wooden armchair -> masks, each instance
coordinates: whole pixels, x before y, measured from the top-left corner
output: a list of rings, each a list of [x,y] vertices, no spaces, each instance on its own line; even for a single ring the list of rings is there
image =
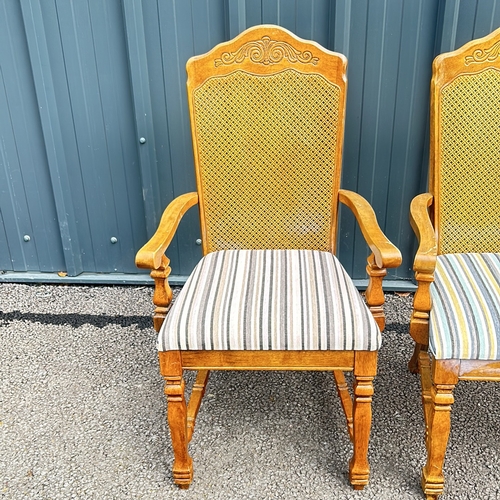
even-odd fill
[[[422,486],[428,499],[434,499],[444,491],[443,465],[450,428],[450,410],[454,400],[452,391],[459,380],[500,380],[500,29],[488,36],[468,43],[458,50],[438,56],[434,61],[431,88],[431,143],[429,193],[418,195],[411,203],[411,222],[420,242],[414,263],[415,277],[418,284],[410,326],[410,332],[417,345],[409,367],[414,372],[420,371],[426,430],[427,463],[423,469]]]
[[[183,489],[192,482],[193,468],[188,446],[210,370],[332,370],[344,408],[354,451],[350,466],[350,481],[357,490],[368,483],[369,469],[367,454],[371,422],[372,381],[376,373],[377,354],[384,325],[382,280],[387,268],[401,264],[400,252],[383,236],[370,205],[358,194],[339,189],[341,168],[346,90],[346,57],[329,51],[312,42],[304,41],[278,26],[255,27],[187,62],[187,85],[198,192],[181,195],[166,208],[155,236],[136,254],[137,266],[150,269],[156,284],[154,325],[159,334],[159,359],[168,402],[168,416],[174,453],[173,480]],[[164,254],[184,213],[198,203],[201,223],[203,257],[169,310],[172,294],[168,284],[169,260]],[[367,268],[370,280],[365,303],[333,253],[336,246],[339,201],[351,208],[372,251]],[[198,370],[189,403],[185,402],[183,370]],[[343,371],[354,371],[354,396],[352,402]]]

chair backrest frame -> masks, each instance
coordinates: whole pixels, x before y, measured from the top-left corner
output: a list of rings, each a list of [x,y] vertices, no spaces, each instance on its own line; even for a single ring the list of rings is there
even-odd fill
[[[437,56],[434,61],[431,85],[429,192],[434,196],[433,217],[438,243],[438,253],[500,252],[500,28],[487,36],[474,40],[454,51]]]
[[[271,25],[263,25],[246,30],[229,42],[221,43],[204,55],[192,57],[187,64],[187,88],[196,176],[198,192],[203,254],[227,248],[309,248],[334,251],[336,245],[338,202],[341,173],[347,80],[346,75],[347,60],[344,55],[326,50],[317,43],[300,39],[285,29]],[[305,199],[315,197],[315,190],[308,189],[319,179],[308,179],[308,172],[318,176],[323,169],[328,170],[328,215],[315,213],[325,209],[326,200],[321,201],[307,213],[303,206]],[[219,189],[215,195],[206,187],[214,174],[209,170],[208,162],[220,153],[222,157],[215,160],[216,165],[229,165],[224,177],[211,183]],[[271,212],[283,210],[289,217],[288,208],[296,219],[290,222],[290,231],[272,239],[268,225],[279,233],[288,222],[273,222]],[[254,172],[248,165],[241,166],[241,156],[234,160],[232,147],[245,149],[247,143],[255,148],[248,153],[251,167],[262,157],[263,165],[257,165]],[[326,130],[331,135],[321,154],[315,154],[317,135]],[[237,203],[242,203],[238,211],[226,214],[227,206],[215,205],[233,195]],[[259,106],[261,100],[278,109],[261,118],[251,116],[252,106],[266,113],[267,104]],[[273,96],[272,85],[277,85],[289,98],[297,96],[296,102],[284,105],[281,96]],[[267,183],[276,181],[280,169],[285,172],[281,184],[260,197],[260,191],[268,189]],[[222,242],[226,228],[223,218],[230,218],[237,231]],[[290,198],[290,207],[279,206],[274,195],[277,190]],[[297,180],[297,187],[286,188],[287,176]],[[240,181],[252,193],[248,200],[240,189]],[[237,111],[241,106],[249,115],[245,123]],[[236,132],[222,130],[229,120],[233,126],[234,119]],[[287,123],[283,116],[294,111],[296,105],[298,110]],[[246,84],[260,87],[254,96]],[[319,225],[327,224],[329,228],[315,229],[315,216]],[[291,166],[293,156],[298,156],[298,167]],[[320,98],[313,92],[317,88],[326,95]],[[250,210],[248,214],[239,219],[239,212]],[[249,238],[255,237],[257,241],[254,247]],[[259,217],[269,218],[260,225]],[[326,120],[337,122],[326,127]],[[311,116],[302,119],[308,112],[312,108]],[[296,151],[294,141],[301,144]],[[313,242],[308,245],[309,232]],[[223,220],[218,228],[218,218]]]

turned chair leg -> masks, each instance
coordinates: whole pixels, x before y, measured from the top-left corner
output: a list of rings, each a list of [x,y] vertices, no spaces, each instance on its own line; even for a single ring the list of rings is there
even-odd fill
[[[432,365],[433,379],[430,395],[429,409],[426,413],[426,437],[427,461],[422,471],[422,487],[427,500],[434,500],[443,493],[444,483],[443,467],[451,425],[451,409],[454,399],[452,392],[458,380],[458,365],[453,366],[445,361],[434,361]]]
[[[373,380],[376,373],[377,355],[376,351],[372,352],[368,351],[359,351],[355,352],[353,418],[353,456],[350,462],[349,473],[349,478],[351,483],[355,490],[361,490],[368,482],[370,469],[368,461],[368,447],[371,428],[372,411],[371,404],[374,391],[373,386]]]
[[[192,459],[188,452],[189,435],[188,430],[188,416],[185,395],[185,383],[183,377],[183,373],[180,352],[176,351],[160,352],[160,364],[161,372],[165,380],[165,393],[167,397],[167,414],[170,430],[174,454],[173,475],[174,481],[181,489],[187,489],[191,483],[193,478],[193,470]]]

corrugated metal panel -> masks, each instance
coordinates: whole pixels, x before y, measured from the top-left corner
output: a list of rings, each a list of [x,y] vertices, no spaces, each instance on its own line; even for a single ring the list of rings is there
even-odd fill
[[[0,4],[0,269],[11,271],[43,271],[52,272],[64,269],[64,261],[49,171],[48,160],[42,133],[37,101],[35,95],[33,77],[20,4],[17,0],[6,0]]]
[[[437,53],[454,49],[472,38],[484,35],[500,25],[499,0],[145,0],[3,0],[0,9],[0,270],[32,273],[63,271],[82,280],[91,273],[140,273],[133,264],[134,253],[153,232],[164,208],[173,197],[195,188],[185,88],[185,63],[191,55],[198,54],[258,23],[275,23],[349,57],[349,83],[345,141],[343,186],[361,193],[373,204],[383,228],[403,252],[404,265],[390,276],[394,280],[409,280],[414,240],[408,221],[408,206],[412,197],[425,188],[428,152],[428,93],[432,59]],[[199,235],[198,215],[194,209],[184,218],[170,254],[174,276],[186,276],[202,255],[195,242]],[[344,209],[339,240],[340,259],[355,278],[363,280],[366,248],[351,215]]]
[[[474,38],[484,36],[497,28],[500,24],[500,6],[498,0],[439,0],[439,13],[438,28],[436,32],[436,54],[453,50],[461,46]]]
[[[96,272],[135,272],[133,260],[135,250],[145,238],[144,215],[138,165],[137,143],[135,134],[128,75],[127,57],[120,2],[70,1],[61,0],[40,2],[22,1],[21,5],[45,144],[67,272],[72,276],[85,271]]]

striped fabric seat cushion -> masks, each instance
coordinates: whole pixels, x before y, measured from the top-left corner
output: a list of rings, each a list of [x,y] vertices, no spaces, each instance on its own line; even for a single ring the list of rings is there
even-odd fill
[[[468,253],[466,254],[448,254],[438,256],[434,282],[431,287],[432,307],[430,315],[429,347],[436,359],[459,359],[500,360],[500,254],[492,253]]]
[[[379,329],[363,300],[338,260],[331,253],[308,250],[228,250],[210,253],[200,261],[173,304],[159,334],[159,351],[172,350],[377,350],[381,342]]]

